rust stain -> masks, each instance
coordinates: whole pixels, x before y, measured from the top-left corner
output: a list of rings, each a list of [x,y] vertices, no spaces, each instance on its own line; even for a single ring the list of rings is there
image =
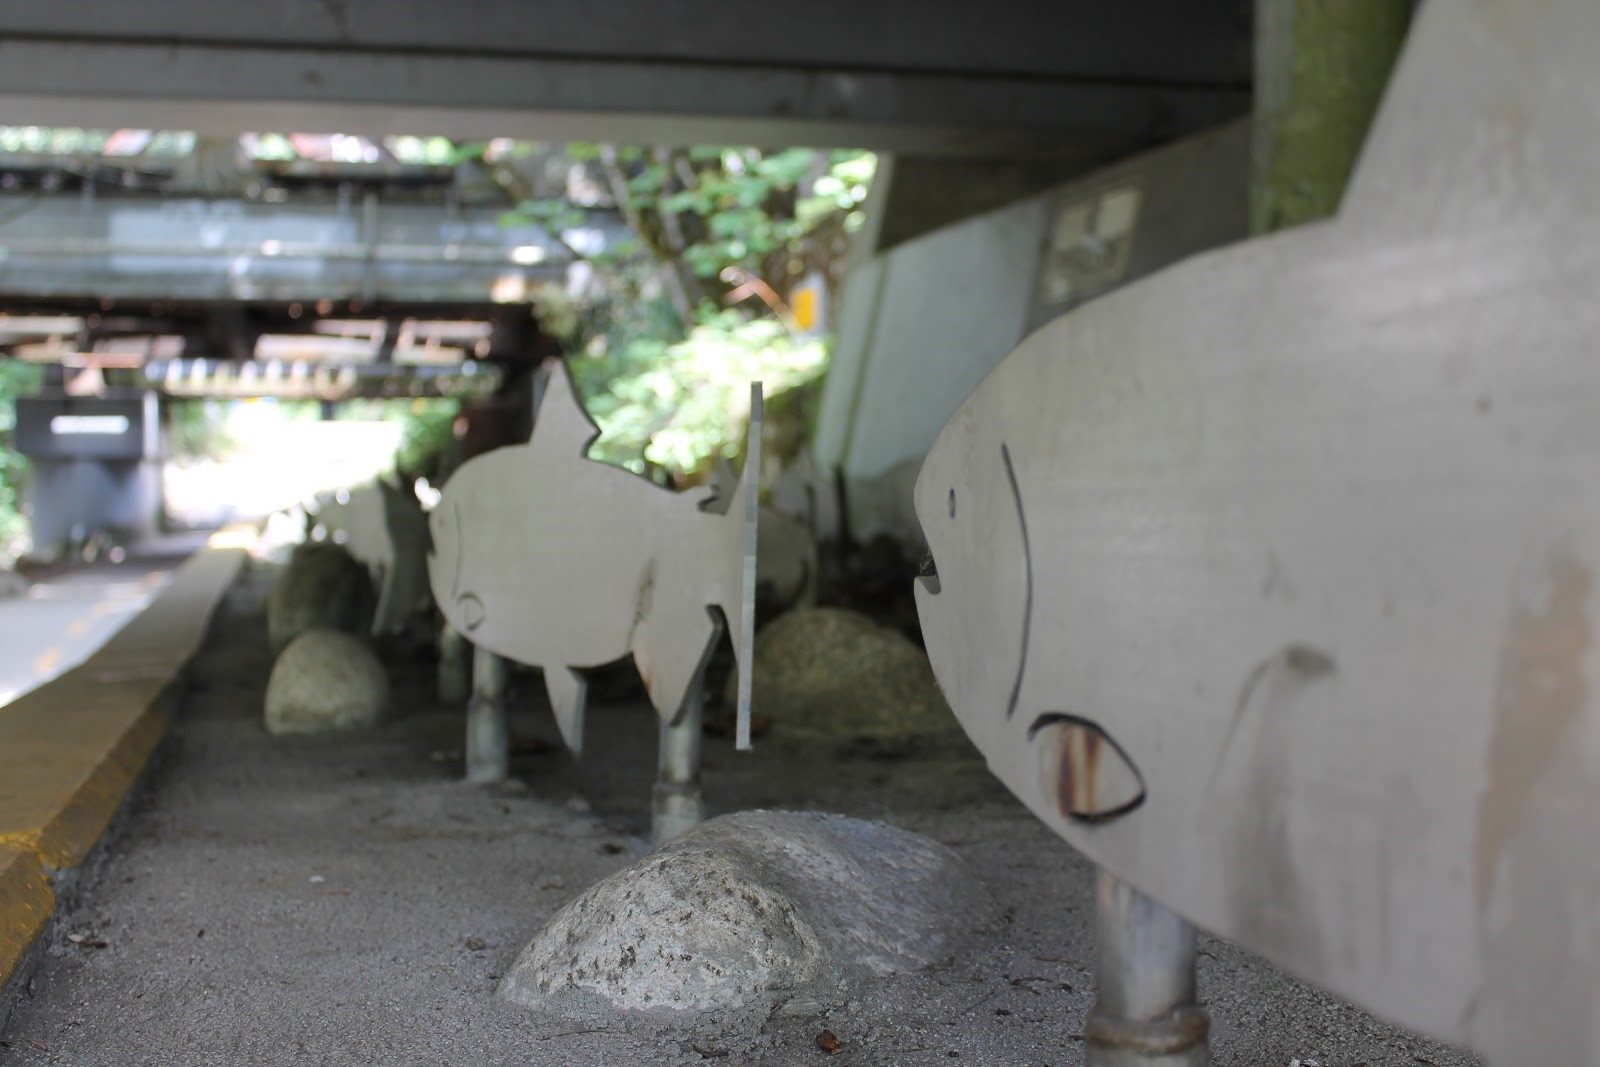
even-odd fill
[[[1308,679],[1321,678],[1332,674],[1336,669],[1336,664],[1333,658],[1325,652],[1307,645],[1295,644],[1284,649],[1284,661],[1286,665]]]
[[[1061,731],[1060,773],[1057,784],[1057,805],[1062,814],[1069,817],[1081,817],[1099,812],[1099,782],[1103,742],[1101,733],[1077,724],[1070,724]]]
[[[1289,670],[1299,681],[1308,682],[1329,677],[1337,671],[1337,662],[1326,652],[1304,643],[1291,643],[1261,660],[1245,677],[1236,700],[1234,710],[1217,755],[1207,786],[1208,793],[1216,786],[1221,772],[1227,761],[1242,721],[1259,689],[1277,666],[1281,665]]]
[[[1027,735],[1040,744],[1042,793],[1064,817],[1075,822],[1097,823],[1113,819],[1139,808],[1145,798],[1145,783],[1137,767],[1114,740],[1090,720],[1065,713],[1049,713],[1038,718]]]
[[[1549,565],[1549,595],[1541,613],[1519,612],[1508,627],[1499,665],[1494,718],[1487,758],[1487,783],[1478,803],[1475,882],[1478,912],[1485,910],[1498,862],[1520,822],[1535,785],[1559,749],[1560,741],[1585,705],[1588,690],[1582,664],[1594,637],[1586,610],[1594,579],[1585,564],[1563,548],[1553,555]]]
[[[650,613],[653,602],[656,581],[657,559],[653,556],[647,561],[637,589],[634,612],[627,643],[630,648],[633,644],[633,639],[639,628]]]

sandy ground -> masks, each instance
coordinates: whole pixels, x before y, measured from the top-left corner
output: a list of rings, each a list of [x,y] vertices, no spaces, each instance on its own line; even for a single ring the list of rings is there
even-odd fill
[[[650,710],[627,685],[602,686],[590,714],[590,749],[579,763],[560,750],[535,677],[520,679],[514,692],[519,749],[512,784],[478,789],[459,782],[462,712],[433,703],[431,663],[392,663],[397,715],[383,730],[354,738],[270,739],[258,725],[269,662],[261,604],[267,576],[254,570],[230,596],[202,658],[165,755],[54,932],[45,963],[0,1038],[0,1064],[141,1065],[530,1065],[610,1067],[639,1064],[890,1064],[1079,1065],[1081,1028],[1092,999],[1092,870],[999,787],[963,741],[925,748],[759,741],[755,754],[735,754],[728,739],[707,739],[705,796],[713,814],[756,807],[825,810],[884,820],[946,842],[983,874],[1009,921],[938,968],[875,982],[825,1018],[775,1021],[752,1033],[697,1019],[689,1028],[612,1021],[583,1025],[538,1016],[493,997],[494,982],[541,921],[586,886],[645,853],[656,730]],[[1213,1063],[1238,1067],[1474,1064],[1476,1059],[1388,1027],[1222,942],[1203,942],[1202,991],[1213,1017]],[[815,1043],[824,1027],[841,1040],[844,1052],[832,1061]]]

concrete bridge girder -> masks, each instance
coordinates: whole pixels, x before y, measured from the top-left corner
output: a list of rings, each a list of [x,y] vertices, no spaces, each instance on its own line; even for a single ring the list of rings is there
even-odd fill
[[[146,6],[87,0],[68,15],[37,6],[0,15],[0,101],[15,123],[154,127],[232,133],[244,128],[630,142],[845,145],[914,153],[992,155],[1074,152],[1109,159],[1243,114],[1249,101],[1251,23],[1248,4],[1145,0],[1117,5],[1008,1],[932,7],[912,0],[730,8],[710,0],[612,2],[601,16],[583,0],[551,0],[532,8],[502,0],[447,5],[433,0],[354,0],[223,5],[191,0]]]

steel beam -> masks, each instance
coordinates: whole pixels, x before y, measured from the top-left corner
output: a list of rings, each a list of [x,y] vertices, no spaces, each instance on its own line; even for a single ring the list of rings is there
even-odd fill
[[[240,200],[0,195],[0,295],[34,298],[91,295],[109,299],[307,301],[358,299],[365,303],[456,302],[482,305],[523,301],[534,283],[564,277],[574,254],[538,225],[501,225],[502,209],[407,202],[376,202],[373,207],[335,202],[260,203]],[[581,235],[603,245],[618,238],[620,226]]]

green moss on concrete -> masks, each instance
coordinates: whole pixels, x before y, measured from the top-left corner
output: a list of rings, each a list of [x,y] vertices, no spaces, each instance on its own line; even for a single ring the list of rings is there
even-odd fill
[[[1251,210],[1252,232],[1263,233],[1331,216],[1336,211],[1403,44],[1413,14],[1412,0],[1257,0],[1256,138]]]

